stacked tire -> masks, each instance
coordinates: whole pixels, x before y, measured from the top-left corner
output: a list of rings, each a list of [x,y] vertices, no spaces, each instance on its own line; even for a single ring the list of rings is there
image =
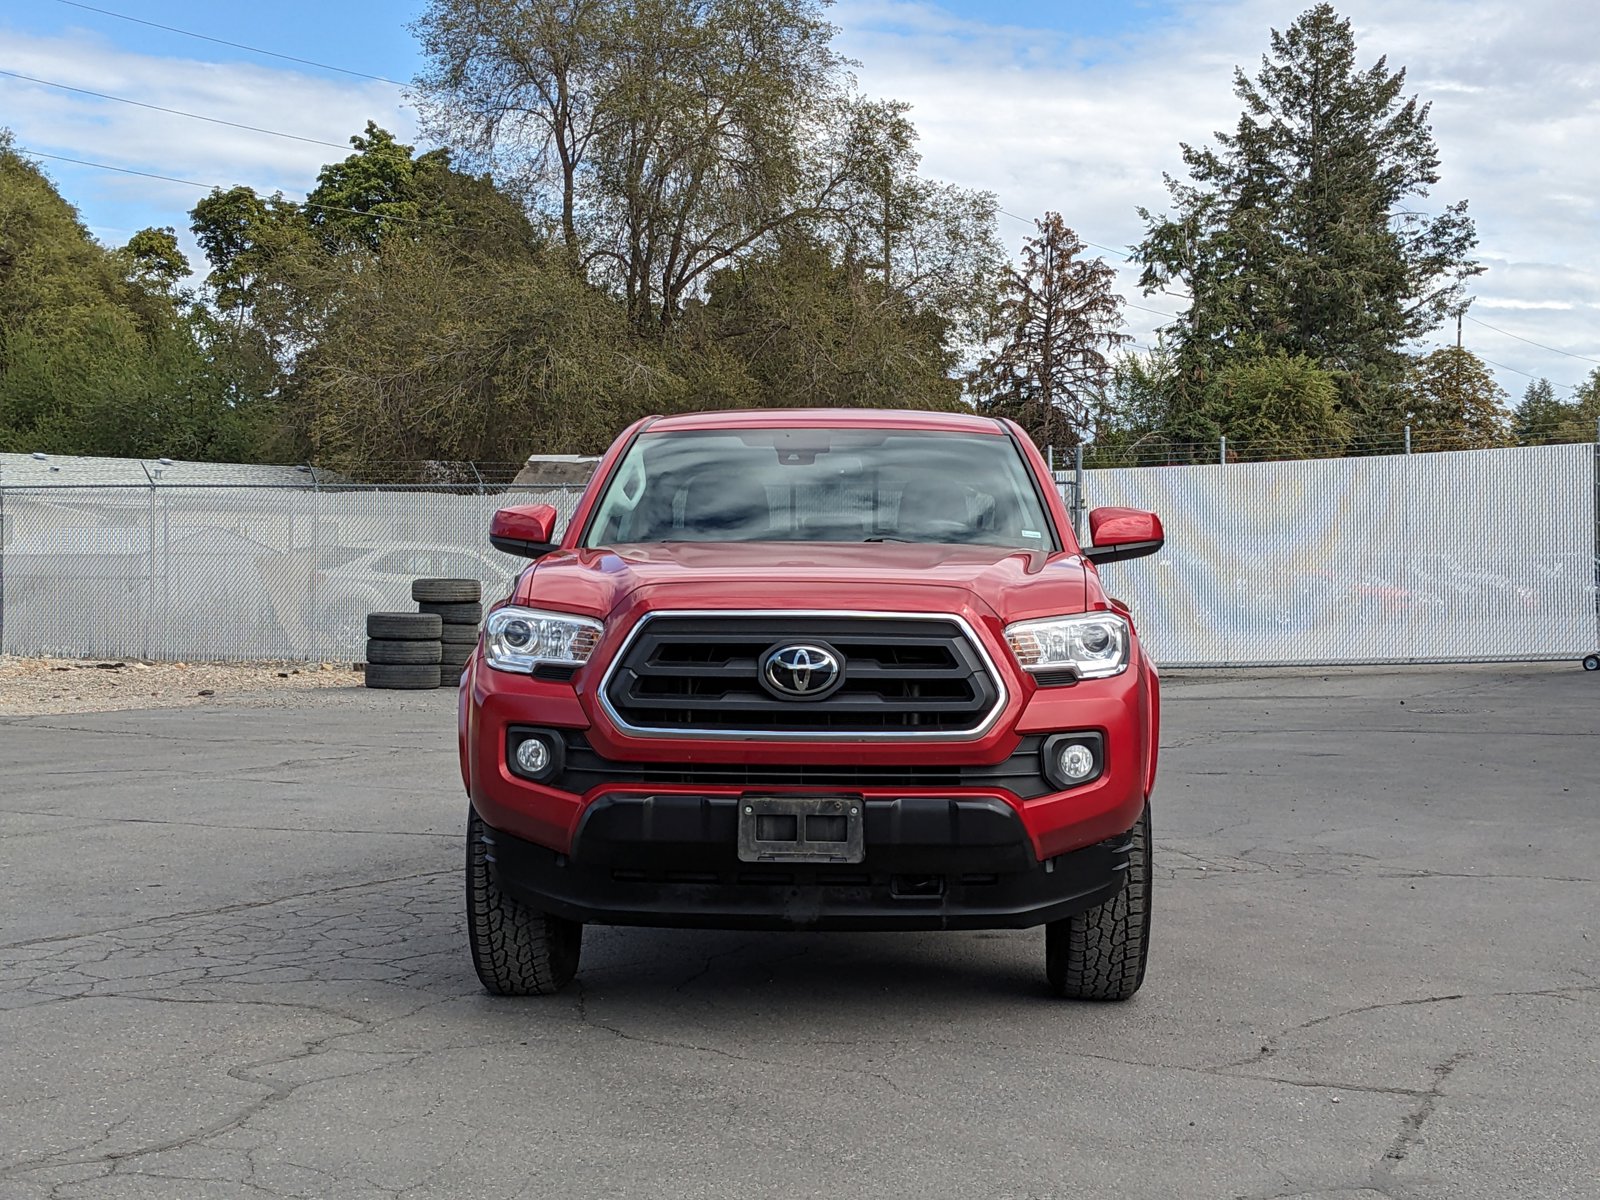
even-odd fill
[[[438,688],[441,682],[442,620],[435,614],[399,612],[369,613],[366,624],[367,634],[365,685],[370,688],[413,690]]]
[[[440,686],[459,687],[462,672],[476,646],[483,617],[482,586],[477,579],[429,578],[413,580],[412,595],[422,614],[437,617],[441,623]]]

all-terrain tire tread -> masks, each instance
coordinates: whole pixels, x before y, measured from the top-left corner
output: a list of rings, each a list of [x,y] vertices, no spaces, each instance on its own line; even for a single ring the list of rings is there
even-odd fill
[[[482,596],[482,584],[477,579],[455,578],[417,578],[411,584],[411,593],[413,601],[436,603],[472,603],[480,601]]]
[[[425,601],[418,604],[421,613],[437,615],[443,623],[477,625],[483,620],[483,607],[481,603],[438,603]]]
[[[1149,946],[1152,874],[1150,814],[1148,805],[1130,834],[1129,870],[1123,887],[1111,899],[1083,913],[1050,924],[1046,930],[1046,955],[1047,977],[1053,993],[1064,998],[1101,1001],[1123,1001],[1135,995],[1144,980]]]
[[[400,612],[374,612],[368,614],[366,620],[366,635],[372,639],[400,641],[440,641],[443,622],[436,614]]]
[[[414,641],[368,639],[365,659],[368,664],[393,665],[436,665],[441,662],[442,643],[435,641],[413,640]]]
[[[425,665],[409,665],[368,663],[364,677],[365,686],[369,688],[397,690],[420,690],[435,689],[440,686],[440,669],[437,664]]]
[[[529,907],[501,890],[494,881],[484,837],[487,831],[477,813],[469,811],[466,862],[466,898],[468,937],[475,969],[484,989],[493,994],[511,996],[550,995],[564,988],[575,975],[581,950],[582,925]]]

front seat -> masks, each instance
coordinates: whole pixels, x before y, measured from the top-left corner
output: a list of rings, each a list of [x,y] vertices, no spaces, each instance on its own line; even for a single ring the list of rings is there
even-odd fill
[[[729,541],[762,540],[771,533],[771,509],[766,487],[758,481],[744,476],[720,476],[700,475],[692,478],[681,494],[682,508],[675,535],[678,539],[688,541]]]
[[[919,535],[937,541],[964,540],[973,534],[974,528],[965,486],[943,477],[931,476],[908,481],[901,493],[897,522],[899,535],[915,539]]]

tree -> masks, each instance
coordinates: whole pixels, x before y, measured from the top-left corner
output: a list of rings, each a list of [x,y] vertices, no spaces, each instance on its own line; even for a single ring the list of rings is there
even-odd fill
[[[452,234],[458,245],[495,258],[543,244],[517,199],[498,189],[487,175],[464,174],[453,167],[451,150],[440,148],[417,155],[413,146],[400,143],[391,134],[369,120],[364,133],[349,138],[356,152],[339,162],[324,166],[304,205],[306,219],[328,254],[359,248],[376,251],[391,237],[415,238],[424,234]]]
[[[175,230],[169,227],[143,229],[134,234],[120,252],[125,271],[140,287],[152,292],[171,294],[190,273],[190,264],[178,245]]]
[[[1284,32],[1272,31],[1271,50],[1254,81],[1235,70],[1235,91],[1246,106],[1233,134],[1216,133],[1217,148],[1181,147],[1191,181],[1166,180],[1174,211],[1156,217],[1142,209],[1148,232],[1136,255],[1145,265],[1141,282],[1147,293],[1182,284],[1191,304],[1172,329],[1180,364],[1175,386],[1178,403],[1197,401],[1212,371],[1235,358],[1261,354],[1304,355],[1336,377],[1342,403],[1369,433],[1398,431],[1400,391],[1409,362],[1404,347],[1436,327],[1463,303],[1464,280],[1479,269],[1469,256],[1477,240],[1463,200],[1429,216],[1420,202],[1437,179],[1439,158],[1428,122],[1429,106],[1403,95],[1405,71],[1389,71],[1385,58],[1359,70],[1351,25],[1324,2],[1307,10]]]
[[[1600,439],[1600,368],[1596,368],[1574,390],[1573,397],[1561,426],[1557,432],[1558,440],[1565,442],[1592,442]]]
[[[175,286],[188,272],[171,230],[142,230],[124,247],[112,250],[97,244],[42,170],[12,151],[9,136],[0,131],[0,449],[59,453],[208,458],[246,445],[249,425],[231,402],[197,332],[197,313]]]
[[[822,241],[791,234],[774,250],[713,273],[704,305],[691,305],[683,320],[683,349],[708,364],[720,360],[725,367],[716,403],[737,406],[863,406],[950,409],[959,407],[959,385],[950,375],[957,359],[950,345],[949,322],[935,310],[886,285],[878,271],[859,261],[837,260],[834,251]]]
[[[956,293],[956,326],[966,319],[974,280],[983,278],[998,255],[992,198],[916,177],[915,133],[899,104],[868,101],[856,94],[846,64],[830,47],[835,31],[823,18],[827,0],[432,0],[416,27],[430,65],[419,82],[426,128],[467,148],[500,176],[526,181],[530,201],[557,231],[572,270],[617,293],[638,330],[664,338],[691,299],[702,298],[713,273],[772,251],[784,237],[820,238],[837,246],[844,259],[875,261],[889,285],[919,300]]]
[[[360,478],[394,478],[424,459],[518,462],[533,448],[557,452],[599,452],[626,421],[651,410],[669,409],[685,402],[683,384],[648,347],[633,345],[623,310],[605,295],[574,278],[559,260],[477,261],[463,260],[447,238],[395,239],[375,258],[342,257],[332,269],[340,276],[329,316],[316,341],[297,357],[291,382],[297,431],[313,460]]]
[[[970,378],[970,389],[982,409],[1019,420],[1039,443],[1064,447],[1078,444],[1090,430],[1096,405],[1111,373],[1109,354],[1129,337],[1121,332],[1120,298],[1111,290],[1116,272],[1100,258],[1080,259],[1087,245],[1052,211],[1036,223],[1037,235],[1023,242],[1020,267],[1009,268],[1002,278],[996,328],[1000,345],[981,360]]]
[[[1570,415],[1570,406],[1564,404],[1555,397],[1553,387],[1548,379],[1541,378],[1528,384],[1521,401],[1512,414],[1511,431],[1517,444],[1526,446],[1548,444],[1558,440],[1559,431]]]
[[[1412,445],[1420,449],[1479,449],[1505,445],[1510,431],[1504,406],[1507,396],[1485,364],[1469,350],[1451,346],[1433,352],[1417,361],[1406,388],[1408,402],[1407,421],[1412,427]]]
[[[1196,457],[1209,458],[1211,449],[1225,436],[1229,451],[1239,455],[1258,458],[1298,458],[1342,453],[1353,433],[1353,422],[1340,407],[1334,378],[1305,355],[1290,356],[1281,352],[1236,360],[1224,365],[1208,381],[1189,440],[1204,444]]]

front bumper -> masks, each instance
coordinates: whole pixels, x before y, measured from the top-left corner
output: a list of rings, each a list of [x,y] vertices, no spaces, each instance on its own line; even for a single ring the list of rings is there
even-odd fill
[[[1017,810],[998,799],[921,797],[865,801],[865,862],[851,865],[741,863],[737,855],[738,806],[736,798],[670,794],[605,796],[587,807],[567,855],[486,825],[483,833],[491,869],[499,886],[534,907],[577,921],[603,924],[746,929],[922,930],[1030,927],[1072,915],[1111,899],[1123,884],[1131,845],[1125,835],[1039,862]]]
[[[559,853],[571,853],[588,809],[610,797],[688,795],[732,803],[747,794],[851,794],[869,803],[930,797],[1001,803],[1019,818],[1036,863],[1118,837],[1136,822],[1153,785],[1158,727],[1158,679],[1147,663],[1118,677],[1072,687],[1036,688],[1012,680],[1025,703],[985,737],[970,742],[900,743],[717,741],[627,739],[590,720],[588,682],[582,671],[571,683],[550,681],[486,669],[479,657],[472,662],[460,698],[460,746],[463,782],[473,805],[489,826]],[[1065,791],[1053,791],[1042,781],[1036,752],[1052,734],[1066,730],[1094,731],[1103,735],[1107,767],[1099,778]],[[507,762],[508,739],[516,728],[558,729],[566,740],[565,767],[558,777],[541,784],[516,775]]]

